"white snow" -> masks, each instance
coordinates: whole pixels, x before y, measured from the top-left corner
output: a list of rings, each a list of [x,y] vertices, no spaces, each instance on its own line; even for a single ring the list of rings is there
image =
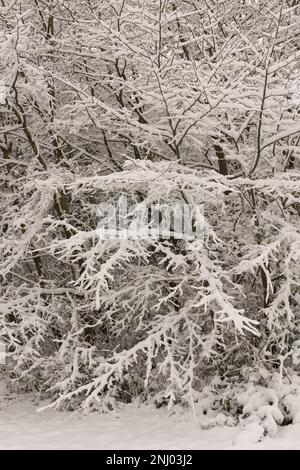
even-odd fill
[[[206,430],[202,430],[194,420],[192,415],[187,412],[178,412],[171,415],[165,408],[157,409],[153,406],[134,404],[125,405],[118,411],[114,411],[107,414],[92,413],[86,416],[76,413],[58,411],[50,409],[37,413],[38,406],[28,399],[1,402],[0,417],[0,449],[101,449],[105,450],[120,449],[215,449],[300,449],[300,423],[281,427],[274,438],[266,438],[260,443],[255,442],[255,430],[252,424],[250,431],[236,427],[221,426]]]

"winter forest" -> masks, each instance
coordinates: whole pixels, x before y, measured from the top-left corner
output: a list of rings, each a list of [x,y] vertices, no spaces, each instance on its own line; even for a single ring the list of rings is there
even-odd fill
[[[20,398],[35,397],[42,414],[80,412],[93,421],[135,404],[173,418],[179,414],[197,423],[199,432],[220,432],[220,427],[238,429],[237,443],[247,435],[254,443],[273,438],[288,427],[300,436],[300,203],[300,6],[297,0],[0,0],[0,336],[2,351],[0,369],[1,401],[14,402],[4,410],[8,415]],[[139,207],[188,205],[195,228],[195,207],[203,207],[202,237],[151,236],[127,237],[103,236],[102,204],[118,209],[124,197],[134,208],[129,215],[132,219]]]

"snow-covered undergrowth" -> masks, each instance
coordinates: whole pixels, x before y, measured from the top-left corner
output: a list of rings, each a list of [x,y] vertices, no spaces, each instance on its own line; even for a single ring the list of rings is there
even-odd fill
[[[254,382],[241,385],[235,385],[217,380],[210,386],[205,387],[203,391],[197,395],[196,400],[195,409],[198,421],[203,429],[208,429],[215,426],[234,426],[238,425],[242,427],[242,431],[237,437],[237,442],[242,442],[251,435],[254,442],[262,441],[267,436],[274,437],[277,433],[280,426],[285,426],[290,424],[300,423],[300,377],[297,375],[293,375],[283,378],[277,373],[271,377],[267,386],[259,385]]]

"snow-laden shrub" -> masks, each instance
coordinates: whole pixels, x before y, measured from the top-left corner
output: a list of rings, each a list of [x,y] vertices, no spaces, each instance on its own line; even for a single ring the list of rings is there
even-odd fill
[[[6,210],[5,241],[1,244],[3,276],[1,330],[8,345],[8,370],[12,378],[22,379],[26,388],[50,389],[57,402],[74,399],[88,406],[99,399],[113,397],[127,401],[146,390],[151,394],[162,391],[169,397],[170,404],[181,397],[192,397],[193,391],[201,389],[208,373],[239,367],[254,366],[259,350],[262,364],[279,361],[279,352],[290,350],[290,340],[298,329],[292,321],[292,298],[298,294],[296,278],[300,253],[298,232],[287,232],[286,222],[279,219],[271,202],[273,198],[295,191],[297,185],[293,177],[281,184],[277,181],[240,179],[231,181],[223,177],[186,170],[178,164],[149,164],[106,176],[74,177],[70,174],[47,176],[27,183],[23,188],[22,206]],[[122,239],[102,239],[97,230],[97,201],[112,200],[126,191],[134,201],[139,196],[147,206],[157,201],[171,204],[181,196],[194,205],[205,199],[205,228],[203,240],[179,241],[160,238]],[[256,186],[266,199],[270,198],[269,221],[273,216],[271,229],[266,228],[266,244],[243,246],[239,257],[232,250],[232,223],[223,224],[231,209],[231,198]],[[285,302],[281,289],[273,291],[272,270],[282,263],[281,284],[289,283],[289,303]],[[55,202],[57,195],[69,195],[69,214],[63,219],[55,213]],[[268,307],[260,305],[260,288],[256,273],[262,269],[265,274],[268,287]],[[27,272],[29,259],[31,264],[41,263],[43,272],[39,285],[29,278]],[[257,299],[250,304],[247,294],[248,284],[241,284],[241,276],[249,276],[257,286]],[[79,203],[86,221],[79,222],[72,211]],[[272,337],[283,325],[287,328],[283,337],[272,341]],[[256,237],[248,231],[248,241]],[[212,217],[219,212],[218,224]],[[231,192],[225,201],[225,191]]]
[[[206,429],[216,426],[236,426],[241,427],[241,431],[236,435],[235,444],[248,444],[262,441],[266,436],[274,437],[278,431],[279,427],[299,422],[300,410],[300,378],[290,371],[283,377],[278,373],[269,376],[266,384],[260,384],[266,380],[261,376],[252,376],[251,382],[243,384],[228,380],[215,378],[209,386],[204,387],[201,392],[195,393],[194,398],[195,405],[194,409],[196,418],[202,429]]]

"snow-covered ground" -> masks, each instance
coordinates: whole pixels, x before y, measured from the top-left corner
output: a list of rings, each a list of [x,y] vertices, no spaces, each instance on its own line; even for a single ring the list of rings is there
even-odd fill
[[[0,417],[0,449],[121,449],[249,449],[300,449],[300,423],[279,428],[277,435],[273,438],[266,438],[263,442],[251,444],[251,432],[246,432],[236,427],[217,427],[207,430],[201,430],[188,413],[179,413],[171,415],[166,409],[157,409],[152,406],[134,404],[126,405],[122,409],[106,414],[93,413],[87,416],[66,412],[60,412],[50,409],[38,413],[38,406],[28,399],[11,402],[1,402]],[[240,444],[233,444],[237,440]]]

